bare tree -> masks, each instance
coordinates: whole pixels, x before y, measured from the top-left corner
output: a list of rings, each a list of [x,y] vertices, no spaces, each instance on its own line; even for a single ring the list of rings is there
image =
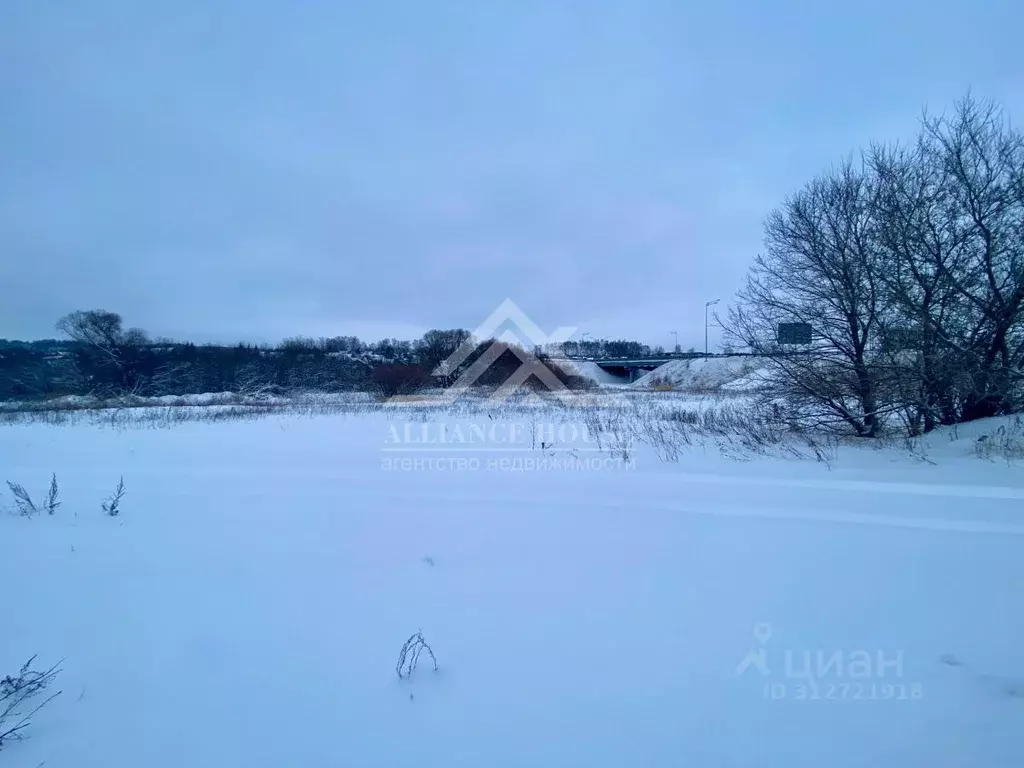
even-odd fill
[[[447,359],[456,353],[463,344],[472,343],[472,335],[468,330],[462,329],[435,330],[427,331],[417,344],[416,351],[418,362],[434,375],[439,378],[442,386],[448,386],[457,374],[458,370],[450,370],[446,363]]]
[[[1021,133],[1012,128],[997,105],[968,97],[957,104],[952,116],[924,119],[924,140],[938,151],[950,183],[950,196],[968,230],[964,246],[966,267],[956,284],[968,310],[961,325],[964,337],[950,340],[968,359],[973,387],[963,402],[962,419],[967,420],[1011,412],[1014,408],[1012,391],[1015,378],[1019,376],[1024,350],[1021,325],[1024,298],[1024,138]]]
[[[153,396],[184,394],[192,391],[191,379],[192,367],[189,363],[173,362],[168,362],[157,367],[147,383],[146,393]]]
[[[264,395],[272,389],[272,377],[266,366],[257,361],[252,361],[242,366],[235,375],[235,391],[242,396],[248,397]]]
[[[1021,331],[1024,279],[1024,140],[1008,124],[997,106],[968,97],[957,104],[951,116],[924,117],[922,135],[912,149],[873,147],[869,157],[880,187],[876,217],[878,239],[885,252],[886,267],[883,271],[889,333],[902,332],[907,343],[886,345],[897,394],[911,405],[926,432],[939,425],[1012,412],[1019,403],[1014,393],[1019,384],[1024,345]]]
[[[998,106],[966,97],[949,115],[925,116],[918,140],[908,147],[874,145],[859,164],[847,162],[811,182],[770,216],[766,223],[766,253],[758,258],[725,326],[727,339],[771,356],[777,395],[787,397],[797,414],[816,423],[849,425],[859,435],[877,435],[883,416],[900,414],[913,434],[947,424],[1014,412],[1024,397],[1024,136],[1010,126]],[[783,350],[773,336],[781,322],[810,324],[814,331],[813,344],[798,353]]]
[[[882,353],[891,386],[889,395],[907,411],[911,432],[929,431],[939,424],[952,424],[960,419],[955,394],[965,361],[953,344],[954,327],[963,321],[967,308],[961,291],[967,276],[967,228],[948,197],[949,180],[932,146],[921,138],[913,148],[873,146],[868,159],[878,179],[879,193],[876,198],[876,232],[884,266],[879,272],[884,286],[885,309],[880,314],[883,340]]]
[[[124,330],[121,315],[103,310],[79,310],[63,317],[56,323],[56,328],[81,346],[79,357],[74,364],[80,376],[92,384],[96,378],[106,378],[106,382],[101,381],[98,388],[105,395],[130,393],[137,394],[143,391],[145,382],[139,373],[140,353],[148,342],[145,332],[137,328]],[[107,376],[98,375],[105,370],[112,373]]]
[[[877,330],[879,306],[878,255],[872,232],[872,213],[876,188],[870,173],[848,161],[809,183],[768,217],[765,227],[766,252],[758,257],[724,327],[727,341],[770,356],[780,391],[800,413],[824,425],[846,425],[860,435],[871,436],[878,432],[879,415],[877,371],[872,358],[872,344]],[[813,326],[814,338],[810,348],[793,353],[784,353],[775,337],[779,323],[805,323]]]
[[[119,346],[123,339],[122,319],[119,314],[103,310],[79,310],[62,317],[56,324],[56,329],[72,340],[99,351],[116,364],[119,359]]]

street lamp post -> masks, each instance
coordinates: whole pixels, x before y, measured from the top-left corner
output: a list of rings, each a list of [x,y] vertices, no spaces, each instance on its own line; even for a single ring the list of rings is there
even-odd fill
[[[672,350],[673,354],[679,352],[678,336],[678,332],[674,330],[669,333],[674,336],[674,346]]]
[[[705,302],[705,358],[707,359],[709,355],[708,332],[708,308],[713,305],[719,303],[720,299],[714,299],[716,300]]]

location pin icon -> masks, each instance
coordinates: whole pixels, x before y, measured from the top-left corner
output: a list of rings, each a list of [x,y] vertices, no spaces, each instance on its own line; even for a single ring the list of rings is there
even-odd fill
[[[758,643],[765,646],[772,634],[771,624],[763,622],[755,625],[754,630],[754,636]]]

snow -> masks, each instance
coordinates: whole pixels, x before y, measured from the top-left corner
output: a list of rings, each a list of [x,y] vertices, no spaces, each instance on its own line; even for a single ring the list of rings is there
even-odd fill
[[[582,376],[604,386],[617,385],[625,385],[629,383],[626,377],[613,374],[603,368],[594,361],[559,359],[552,361],[567,372]]]
[[[647,389],[659,384],[668,385],[679,391],[710,391],[723,389],[739,392],[756,388],[759,382],[757,373],[763,366],[763,361],[755,357],[747,356],[700,358],[673,360],[660,366],[637,379],[632,386],[641,389]]]
[[[4,475],[40,497],[56,472],[64,502],[53,517],[0,515],[4,596],[0,673],[12,671],[34,653],[43,665],[65,657],[60,696],[34,718],[28,741],[4,743],[0,762],[16,767],[135,768],[311,765],[480,767],[527,766],[1023,766],[1024,638],[1024,474],[1018,464],[977,459],[972,447],[995,423],[928,436],[926,462],[895,448],[843,446],[829,464],[764,456],[736,462],[699,443],[669,464],[641,445],[632,446],[630,469],[573,429],[510,413],[467,419],[396,409],[384,412],[183,424],[172,429],[105,429],[84,421],[59,427],[23,423],[0,428]],[[399,648],[419,629],[438,657],[436,675],[423,660],[409,681],[395,676]],[[574,460],[609,462],[599,470],[488,471],[488,461]],[[123,474],[127,492],[117,519],[99,510]],[[827,661],[842,656],[817,679],[797,676],[807,659]],[[556,433],[555,448],[536,448],[532,436]],[[481,461],[478,470],[452,470],[459,459]],[[419,468],[382,469],[406,459]]]

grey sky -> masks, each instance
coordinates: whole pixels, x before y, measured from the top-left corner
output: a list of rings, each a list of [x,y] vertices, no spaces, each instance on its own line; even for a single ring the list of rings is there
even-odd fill
[[[544,329],[573,324],[595,335],[625,336],[668,345],[676,328],[683,346],[703,344],[703,301],[731,297],[761,243],[762,218],[783,196],[835,160],[871,140],[908,137],[925,103],[941,109],[971,87],[1024,120],[1024,67],[1019,50],[1024,8],[1018,0],[825,3],[721,0],[711,3],[575,0],[388,0],[329,2],[88,0],[64,4],[2,0],[0,24],[0,338],[52,337],[56,317],[77,308],[109,308],[154,334],[201,339],[276,339],[289,335],[417,336],[428,327],[474,326],[508,296]]]

